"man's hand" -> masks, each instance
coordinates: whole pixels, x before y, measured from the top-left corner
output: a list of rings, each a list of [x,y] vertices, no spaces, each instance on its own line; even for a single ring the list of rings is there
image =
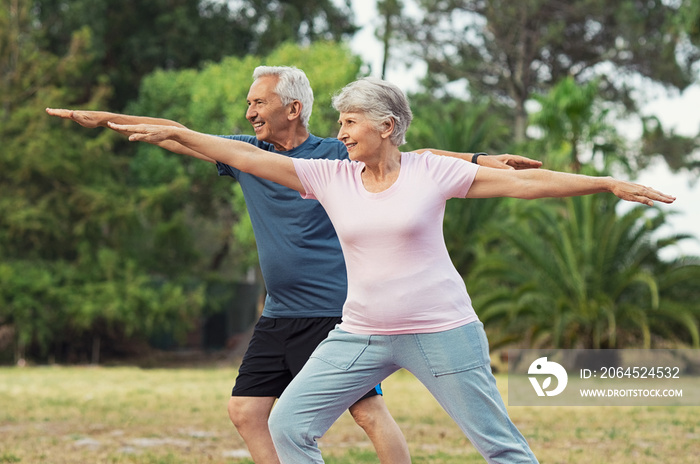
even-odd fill
[[[87,128],[106,127],[109,113],[100,111],[88,111],[78,110],[58,109],[46,108],[47,114],[65,119],[70,119]]]
[[[539,168],[543,163],[539,161],[517,155],[507,154],[494,155],[490,156],[483,154],[477,158],[476,164],[486,167],[499,169],[516,170]],[[455,152],[432,148],[423,148],[414,150],[417,153],[423,153],[429,151],[436,155],[454,157],[465,161],[472,162],[475,155],[474,153]]]
[[[506,154],[499,154],[501,155],[479,156],[476,163],[481,166],[500,169],[514,169],[518,170],[525,169],[535,169],[542,166],[542,162],[518,155]]]

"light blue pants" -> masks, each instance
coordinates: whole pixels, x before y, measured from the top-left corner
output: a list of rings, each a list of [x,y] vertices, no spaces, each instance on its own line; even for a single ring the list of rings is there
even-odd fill
[[[491,463],[537,463],[536,459],[524,438],[509,418],[491,371],[487,339],[481,322],[474,322],[458,328],[438,333],[395,335],[357,335],[334,329],[325,341],[320,344],[302,370],[285,390],[270,416],[269,426],[280,459],[284,464],[313,463],[324,463],[317,442],[343,412],[373,386],[401,368],[408,370],[422,382],[457,424],[480,453]]]

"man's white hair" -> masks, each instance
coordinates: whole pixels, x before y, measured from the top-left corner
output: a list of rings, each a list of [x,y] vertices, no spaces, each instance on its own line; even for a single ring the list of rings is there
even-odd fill
[[[283,105],[287,105],[296,100],[300,101],[302,106],[300,120],[304,128],[308,128],[308,123],[311,115],[314,99],[313,92],[308,79],[303,71],[295,67],[279,66],[259,66],[254,70],[253,79],[256,80],[261,77],[270,75],[278,77],[278,82],[275,88],[275,92],[280,98]]]

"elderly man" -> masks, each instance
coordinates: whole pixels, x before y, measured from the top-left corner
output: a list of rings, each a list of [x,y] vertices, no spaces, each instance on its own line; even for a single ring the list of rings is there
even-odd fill
[[[347,288],[345,265],[338,239],[327,215],[318,202],[301,200],[297,192],[216,161],[197,151],[167,139],[157,145],[176,153],[193,156],[216,164],[219,174],[234,177],[241,185],[254,229],[262,272],[267,292],[264,309],[243,359],[228,406],[229,416],[248,447],[255,463],[279,463],[270,434],[267,421],[275,401],[303,366],[315,348],[340,321]],[[255,136],[236,135],[227,137],[249,143],[263,149],[294,158],[346,159],[348,155],[345,145],[336,139],[323,139],[308,133],[308,127],[313,101],[313,93],[305,74],[294,67],[257,67],[248,95],[246,116],[253,128]],[[378,385],[349,408],[354,419],[365,431],[374,445],[381,463],[411,463],[408,448],[402,433],[386,407]],[[73,120],[86,127],[107,127],[107,123],[181,125],[173,121],[101,112],[46,109],[48,114]],[[538,168],[542,163],[513,155],[482,156],[444,152],[438,154],[455,156],[487,166],[507,169]]]

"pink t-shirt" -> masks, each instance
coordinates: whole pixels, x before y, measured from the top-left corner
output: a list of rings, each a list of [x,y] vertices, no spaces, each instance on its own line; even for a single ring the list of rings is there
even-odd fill
[[[479,167],[471,162],[427,153],[402,153],[400,173],[395,183],[382,193],[371,193],[364,188],[361,178],[364,163],[351,161],[293,159],[296,171],[306,191],[304,198],[317,199],[326,210],[336,230],[345,258],[348,277],[348,294],[343,309],[343,321],[340,328],[348,332],[362,334],[382,334],[429,333],[447,330],[478,320],[473,308],[463,280],[452,264],[444,242],[442,227],[446,200],[454,197],[465,198]]]

